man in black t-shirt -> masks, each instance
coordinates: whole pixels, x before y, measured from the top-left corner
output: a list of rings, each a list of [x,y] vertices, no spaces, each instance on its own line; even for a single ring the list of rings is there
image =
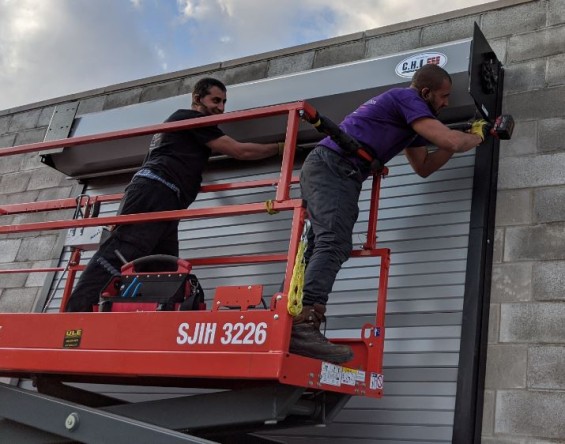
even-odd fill
[[[257,160],[280,154],[283,145],[279,143],[260,144],[239,142],[226,135],[215,125],[197,128],[156,134],[151,141],[150,148],[141,168],[135,175],[126,189],[120,214],[131,214],[185,209],[194,201],[201,187],[202,174],[212,153],[224,154],[242,160]],[[152,254],[162,254],[178,256],[178,221],[164,221],[117,226],[88,263],[69,299],[66,310],[72,312],[92,311],[92,306],[98,304],[100,292],[112,276],[112,269],[119,270],[123,263],[114,251],[118,251],[129,261]],[[204,78],[197,82],[192,93],[192,105],[190,110],[184,109],[177,110],[165,122],[170,122],[223,113],[226,100],[226,87],[218,79]]]

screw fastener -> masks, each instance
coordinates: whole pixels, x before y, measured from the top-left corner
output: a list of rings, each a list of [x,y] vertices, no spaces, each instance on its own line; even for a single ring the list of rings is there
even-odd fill
[[[66,417],[65,424],[65,428],[70,431],[73,431],[77,429],[79,425],[79,417],[78,413],[74,412],[70,414]]]

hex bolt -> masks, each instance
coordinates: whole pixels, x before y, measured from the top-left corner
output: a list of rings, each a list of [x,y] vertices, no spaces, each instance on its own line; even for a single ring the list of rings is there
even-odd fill
[[[274,317],[275,320],[278,320],[279,316],[278,314],[275,314]]]
[[[65,428],[70,431],[73,431],[77,429],[79,425],[79,417],[78,413],[74,412],[70,414],[66,417],[65,424]]]

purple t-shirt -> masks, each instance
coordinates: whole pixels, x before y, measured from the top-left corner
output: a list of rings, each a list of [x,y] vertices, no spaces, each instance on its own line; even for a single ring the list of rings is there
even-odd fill
[[[368,100],[352,113],[346,116],[339,126],[348,134],[361,142],[364,146],[372,151],[374,156],[384,164],[406,148],[426,145],[430,143],[417,134],[411,127],[411,123],[420,118],[436,118],[427,104],[419,95],[417,90],[410,88],[395,88]],[[327,137],[319,143],[341,153],[341,150],[334,141]]]

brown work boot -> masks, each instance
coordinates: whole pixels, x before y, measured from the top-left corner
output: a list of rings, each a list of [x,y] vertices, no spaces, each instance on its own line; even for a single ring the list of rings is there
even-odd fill
[[[296,354],[329,362],[338,364],[346,362],[353,358],[353,353],[350,347],[345,345],[332,344],[320,331],[320,325],[325,319],[324,314],[326,310],[325,306],[321,304],[315,304],[312,306],[304,306],[302,312],[295,317],[293,322],[290,345],[290,352]]]

